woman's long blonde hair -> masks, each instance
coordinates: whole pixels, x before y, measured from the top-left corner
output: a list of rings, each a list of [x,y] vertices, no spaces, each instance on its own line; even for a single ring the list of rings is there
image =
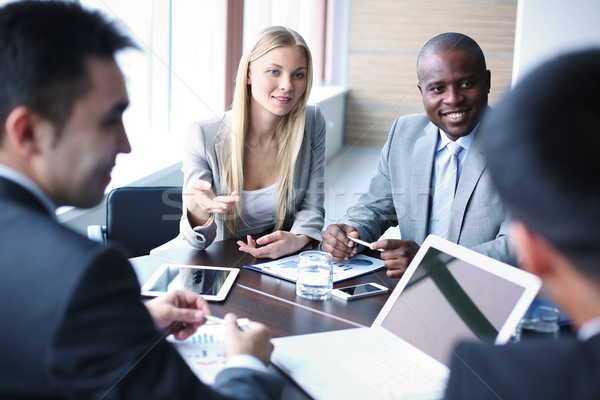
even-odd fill
[[[296,160],[302,144],[304,136],[306,105],[312,85],[313,73],[311,53],[303,38],[294,30],[280,26],[273,26],[260,31],[255,41],[242,56],[238,67],[230,121],[222,133],[225,142],[223,147],[224,157],[222,184],[221,190],[224,195],[236,191],[241,195],[243,187],[243,165],[245,146],[245,137],[249,124],[249,115],[250,93],[247,82],[249,64],[273,49],[286,46],[298,46],[305,51],[307,65],[306,70],[307,86],[305,91],[291,111],[281,119],[276,131],[276,136],[278,141],[277,170],[276,221],[275,230],[281,229],[285,219],[288,200],[294,198],[294,177]],[[236,203],[225,216],[225,222],[230,232],[236,234],[241,212],[240,204]]]

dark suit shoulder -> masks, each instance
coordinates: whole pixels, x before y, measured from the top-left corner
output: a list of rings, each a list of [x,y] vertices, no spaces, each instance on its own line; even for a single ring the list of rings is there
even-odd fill
[[[600,394],[600,383],[596,380],[600,370],[600,341],[583,343],[570,338],[556,341],[526,342],[501,346],[496,346],[468,343],[459,344],[455,350],[451,365],[451,370],[445,399],[530,399],[534,398],[555,399],[575,398],[580,399],[598,399]]]
[[[283,381],[279,378],[273,375],[245,368],[228,368],[218,373],[213,387],[220,393],[229,397],[237,399],[259,400],[278,399],[281,397],[281,393],[283,389]],[[232,385],[231,381],[235,381],[238,385]],[[245,390],[239,390],[246,386]]]
[[[66,274],[77,273],[88,261],[95,248],[98,251],[106,250],[105,246],[91,240],[79,233],[53,219],[46,213],[40,213],[39,209],[2,197],[0,211],[0,225],[4,227],[0,233],[0,246],[4,259],[8,263],[14,262],[24,266],[24,270],[30,268],[39,270],[41,276],[54,274],[55,267]]]

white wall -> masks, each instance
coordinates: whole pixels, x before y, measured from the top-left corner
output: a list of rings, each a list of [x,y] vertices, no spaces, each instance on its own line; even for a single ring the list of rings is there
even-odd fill
[[[313,88],[308,103],[317,105],[324,115],[326,122],[326,163],[342,149],[344,139],[345,125],[346,100],[347,88],[339,86],[319,86]]]
[[[600,48],[600,0],[518,0],[513,75],[512,84],[532,69],[541,63],[562,53],[592,46]]]

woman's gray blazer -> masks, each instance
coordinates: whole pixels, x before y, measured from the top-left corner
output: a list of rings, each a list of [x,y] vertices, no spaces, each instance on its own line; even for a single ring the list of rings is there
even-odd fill
[[[295,196],[288,203],[288,208],[282,229],[297,234],[303,234],[318,241],[321,240],[324,217],[324,183],[326,122],[321,112],[316,106],[307,105],[304,138],[296,164],[294,180]],[[193,181],[199,179],[210,182],[216,195],[224,195],[220,192],[223,163],[222,154],[223,137],[219,133],[229,120],[229,113],[225,113],[221,118],[194,123],[187,134],[184,153],[182,170],[184,174],[183,195],[183,213],[180,225],[180,232],[189,244],[199,250],[203,250],[215,240],[223,240],[236,237],[235,233],[230,232],[223,222],[224,214],[216,214],[210,225],[192,228],[187,218],[186,196]]]

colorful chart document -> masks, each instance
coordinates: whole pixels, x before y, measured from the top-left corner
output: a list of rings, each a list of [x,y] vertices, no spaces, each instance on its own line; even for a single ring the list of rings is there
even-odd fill
[[[359,254],[343,262],[333,262],[333,281],[334,283],[369,273],[384,268],[384,264],[382,260],[361,254]],[[244,268],[248,268],[292,282],[296,282],[298,259],[298,255],[291,256],[272,261],[257,264],[245,265]]]
[[[217,374],[225,367],[226,360],[223,354],[224,340],[224,326],[220,324],[208,322],[200,327],[192,336],[182,341],[174,339],[172,335],[167,338],[174,346],[192,370],[204,383],[209,384],[213,383]]]

